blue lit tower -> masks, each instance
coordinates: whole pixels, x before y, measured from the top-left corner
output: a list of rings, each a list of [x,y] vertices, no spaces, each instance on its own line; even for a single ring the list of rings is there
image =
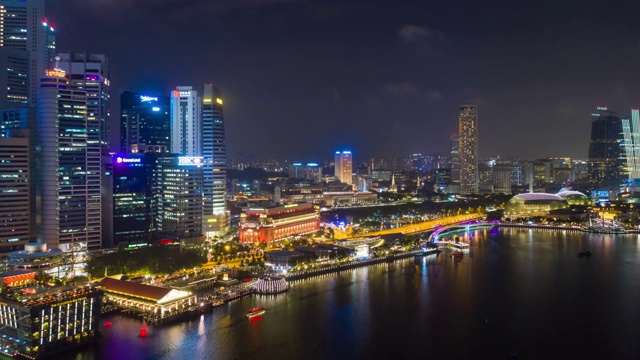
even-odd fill
[[[169,114],[170,108],[169,101],[169,97],[143,94],[126,91],[120,95],[121,110],[120,135],[120,151],[123,153],[168,152],[170,147],[170,118]]]
[[[223,109],[223,100],[220,89],[210,84],[205,84],[202,100],[202,140],[203,170],[203,225],[205,236],[209,238],[222,235],[229,228],[229,216],[226,206],[226,145]]]

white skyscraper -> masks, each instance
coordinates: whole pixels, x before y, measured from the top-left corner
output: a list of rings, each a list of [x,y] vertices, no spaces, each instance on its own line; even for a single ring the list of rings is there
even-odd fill
[[[39,151],[37,155],[38,161],[37,179],[40,202],[39,210],[41,221],[39,225],[39,238],[53,248],[76,245],[97,248],[101,245],[100,210],[100,189],[97,185],[97,192],[93,190],[94,186],[87,175],[89,153],[88,146],[87,99],[85,91],[70,86],[68,75],[61,71],[50,71],[48,76],[42,78],[42,85],[38,92],[37,118]]]
[[[87,213],[87,227],[100,229],[101,241],[96,241],[92,238],[88,248],[97,248],[101,246],[111,246],[113,237],[112,184],[109,150],[110,130],[110,76],[107,56],[100,54],[78,53],[69,52],[59,54],[59,68],[66,72],[70,89],[86,92],[86,122],[85,126],[86,148],[86,166],[84,170],[87,183],[92,185],[87,187],[88,196]]]
[[[191,86],[178,86],[170,95],[170,115],[171,153],[180,154],[184,156],[202,156],[202,125],[201,102],[197,91],[193,90]]]

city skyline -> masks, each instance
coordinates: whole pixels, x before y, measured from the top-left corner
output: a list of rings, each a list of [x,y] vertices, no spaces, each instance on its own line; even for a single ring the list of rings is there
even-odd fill
[[[108,54],[112,63],[114,95],[126,90],[163,94],[181,84],[197,84],[213,80],[225,90],[229,154],[277,153],[280,157],[294,153],[305,158],[315,158],[347,145],[364,158],[403,153],[444,153],[448,148],[448,134],[457,127],[457,106],[472,101],[484,109],[480,132],[479,156],[506,155],[529,157],[562,156],[585,158],[588,152],[590,110],[597,105],[606,105],[622,114],[638,104],[632,60],[639,50],[626,39],[635,37],[637,31],[623,25],[638,6],[628,1],[605,6],[592,1],[568,1],[566,5],[493,2],[494,7],[463,1],[397,5],[391,2],[372,4],[286,1],[258,2],[156,2],[144,1],[117,5],[107,2],[68,1],[49,4],[47,14],[57,20],[58,49],[82,49]],[[322,124],[314,129],[322,143],[309,148],[304,132],[308,122]],[[204,29],[216,30],[217,37],[205,46],[195,41]],[[620,55],[615,68],[600,53],[605,50]],[[163,55],[167,47],[184,59],[179,63]],[[567,142],[566,133],[576,134]],[[540,142],[551,144],[541,149]],[[263,138],[271,139],[265,147]]]

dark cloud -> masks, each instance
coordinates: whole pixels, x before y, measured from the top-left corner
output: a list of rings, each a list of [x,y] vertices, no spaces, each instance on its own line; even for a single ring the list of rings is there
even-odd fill
[[[405,25],[399,29],[397,33],[401,40],[407,43],[416,43],[428,41],[434,41],[441,42],[445,41],[445,37],[443,33],[429,28],[413,25]]]

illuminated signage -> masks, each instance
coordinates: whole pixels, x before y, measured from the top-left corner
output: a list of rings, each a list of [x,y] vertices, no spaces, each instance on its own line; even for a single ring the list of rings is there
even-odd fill
[[[223,100],[220,98],[216,98],[216,102],[221,105],[223,104]]]
[[[47,76],[56,77],[66,77],[66,72],[62,70],[58,69],[53,69],[55,70],[46,70],[46,74]]]
[[[295,163],[291,164],[294,166],[302,166],[302,163]]]
[[[158,98],[156,97],[154,97],[143,95],[140,96],[140,100],[141,102],[158,101]]]
[[[202,157],[190,157],[184,156],[182,157],[178,157],[178,165],[185,166],[194,166],[202,165],[203,159]]]
[[[604,106],[597,106],[597,110],[606,111],[608,110],[608,107]]]
[[[117,157],[116,159],[116,163],[120,164],[125,163],[139,163],[141,162],[141,158],[129,158]]]
[[[158,107],[152,107],[152,111],[156,112],[160,111],[160,108]]]
[[[316,167],[320,165],[317,163],[307,163],[307,166],[310,167]]]
[[[85,76],[85,78],[86,80],[99,82],[100,80],[100,79],[99,75],[91,74],[89,74]]]
[[[351,151],[343,151],[343,154],[351,154]]]

